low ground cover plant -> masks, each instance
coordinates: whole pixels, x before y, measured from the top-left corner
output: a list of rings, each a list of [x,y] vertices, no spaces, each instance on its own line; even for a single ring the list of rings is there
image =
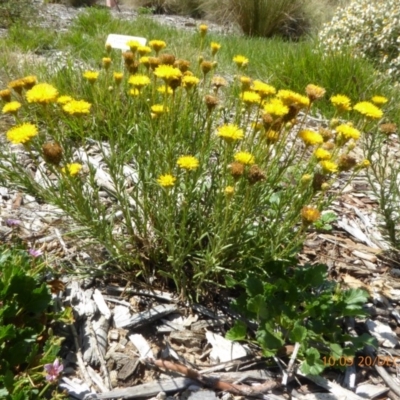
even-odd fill
[[[52,392],[52,399],[65,398],[55,392],[55,386],[62,371],[62,362],[57,357],[62,340],[53,334],[52,326],[57,316],[52,306],[52,299],[49,285],[43,282],[43,273],[46,269],[38,251],[33,249],[26,250],[14,244],[12,250],[3,244],[0,249],[0,389],[0,397],[7,400],[16,399],[43,399]],[[18,229],[18,220],[7,220],[8,225]]]

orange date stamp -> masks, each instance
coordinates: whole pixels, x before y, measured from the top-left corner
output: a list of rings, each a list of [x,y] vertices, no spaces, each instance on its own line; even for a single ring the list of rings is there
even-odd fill
[[[389,367],[393,367],[400,366],[400,357],[396,356],[378,355],[373,357],[369,356],[359,356],[356,358],[352,357],[348,357],[342,356],[338,358],[332,357],[323,357],[322,360],[325,366],[338,367],[348,367],[354,365],[361,367],[369,367],[376,366]]]

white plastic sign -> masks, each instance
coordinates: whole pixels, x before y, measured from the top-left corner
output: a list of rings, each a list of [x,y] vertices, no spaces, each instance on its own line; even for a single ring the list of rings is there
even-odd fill
[[[145,46],[147,41],[145,38],[124,35],[114,34],[109,34],[105,43],[111,45],[112,48],[116,49],[125,50],[129,50],[129,46],[126,44],[130,41],[134,41],[139,42],[141,46]]]

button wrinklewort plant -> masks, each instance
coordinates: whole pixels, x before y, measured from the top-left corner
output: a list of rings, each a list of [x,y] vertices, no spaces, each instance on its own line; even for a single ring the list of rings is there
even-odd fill
[[[167,43],[161,40],[151,40],[148,47],[129,42],[130,50],[121,54],[107,45],[98,70],[64,72],[64,81],[56,85],[37,81],[37,77],[29,76],[12,81],[0,93],[3,102],[2,111],[14,121],[5,134],[10,146],[1,146],[1,184],[23,188],[60,207],[81,226],[86,236],[95,239],[105,247],[111,256],[120,260],[119,265],[140,274],[146,279],[155,275],[173,282],[183,295],[200,292],[206,284],[223,285],[229,276],[237,278],[251,271],[261,276],[268,276],[267,262],[283,260],[296,254],[308,229],[312,228],[334,197],[330,189],[340,175],[349,181],[370,162],[356,157],[354,151],[363,131],[351,122],[354,114],[380,119],[382,111],[373,103],[361,102],[351,107],[349,98],[339,94],[331,97],[332,107],[336,108],[335,124],[320,126],[307,118],[318,100],[325,96],[325,89],[310,83],[302,94],[286,89],[278,89],[245,73],[252,61],[238,53],[232,60],[235,76],[218,71],[218,56],[224,47],[208,40],[206,26],[200,26],[201,54],[197,60],[185,60],[182,54],[169,54]],[[103,193],[106,189],[112,200],[106,202]]]
[[[349,47],[353,50],[356,57],[362,57],[373,61],[379,68],[398,80],[400,73],[400,0],[389,0],[385,1],[377,0],[373,1],[367,0],[355,0],[350,2],[347,6],[339,8],[330,22],[325,25],[319,35],[321,45],[328,50],[335,52],[341,51],[344,47]]]

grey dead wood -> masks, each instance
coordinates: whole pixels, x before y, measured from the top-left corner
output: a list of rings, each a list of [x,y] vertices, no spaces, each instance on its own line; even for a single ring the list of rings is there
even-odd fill
[[[146,311],[141,312],[133,315],[128,315],[114,314],[114,320],[116,328],[124,328],[128,327],[133,328],[138,328],[153,322],[169,314],[178,310],[178,306],[173,304],[171,305],[159,305],[152,308]]]
[[[120,370],[119,370],[117,375],[119,379],[123,381],[133,375],[137,368],[140,363],[140,359],[138,358],[131,358],[127,360],[126,361]]]
[[[107,293],[128,293],[133,295],[137,295],[151,297],[161,300],[168,301],[170,302],[174,300],[174,298],[173,294],[156,290],[140,290],[129,288],[122,288],[114,286],[107,286],[106,289]]]
[[[370,399],[376,398],[381,396],[389,391],[389,388],[385,386],[370,384],[363,384],[358,386],[356,390],[356,394],[360,395],[362,397]]]
[[[218,400],[218,399],[214,391],[206,390],[198,390],[200,391],[193,392],[188,396],[187,400]]]
[[[276,378],[278,375],[267,370],[247,370],[249,371],[233,372],[222,372],[217,374],[215,373],[208,374],[204,374],[205,376],[221,380],[232,383],[241,380],[242,382],[247,381],[264,381],[268,379]],[[203,371],[198,371],[201,372]]]
[[[166,393],[178,391],[188,388],[190,385],[198,383],[196,381],[188,378],[183,378],[173,378],[166,380],[147,383],[128,388],[115,390],[105,393],[86,396],[84,400],[88,400],[90,399],[94,400],[96,399],[103,400],[119,398],[120,399],[131,399],[143,397],[148,397],[157,395],[160,392],[166,392]]]
[[[207,340],[212,346],[212,351],[210,354],[210,359],[215,362],[224,362],[233,360],[238,359],[244,357],[249,354],[249,349],[242,345],[237,342],[229,341],[231,340],[226,339],[220,335],[210,332],[206,332],[206,336]]]
[[[100,390],[102,392],[108,392],[110,389],[106,387],[102,379],[98,373],[89,366],[87,366],[87,371],[89,375],[92,380]]]
[[[129,335],[129,340],[131,341],[138,351],[140,355],[140,358],[144,359],[146,358],[150,358],[154,359],[154,355],[152,351],[150,346],[144,337],[140,334],[131,334],[133,335]]]
[[[320,376],[307,375],[302,373],[301,371],[297,371],[297,375],[304,377],[318,385],[318,386],[322,387],[336,396],[338,396],[341,398],[345,398],[348,400],[361,400],[365,399],[335,383],[328,380]]]
[[[69,395],[76,399],[83,400],[86,396],[90,394],[94,394],[90,389],[88,385],[84,382],[79,381],[76,379],[70,379],[67,377],[63,377],[59,385],[61,389],[63,389],[67,390]]]

